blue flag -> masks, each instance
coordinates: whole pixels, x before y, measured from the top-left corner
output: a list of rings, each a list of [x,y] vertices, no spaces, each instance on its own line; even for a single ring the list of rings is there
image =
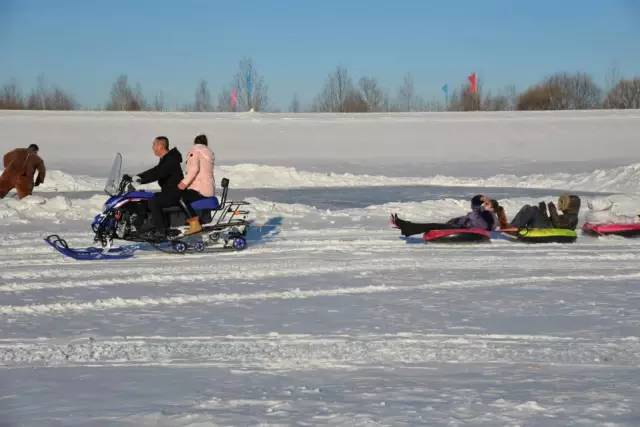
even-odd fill
[[[246,82],[248,94],[248,97],[250,101],[251,102],[253,86],[251,75],[247,75],[246,78]]]

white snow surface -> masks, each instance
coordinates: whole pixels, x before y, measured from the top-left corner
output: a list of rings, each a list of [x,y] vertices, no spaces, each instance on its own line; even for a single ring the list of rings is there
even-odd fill
[[[446,170],[457,176],[475,176],[469,171],[488,166],[487,176],[493,175],[512,163],[518,165],[517,171],[527,169],[536,172],[550,172],[544,168],[554,162],[607,165],[613,162],[619,165],[640,162],[640,146],[637,141],[640,130],[640,110],[591,111],[539,112],[505,112],[374,114],[299,114],[159,113],[0,111],[0,152],[31,143],[39,144],[43,156],[52,168],[95,176],[94,170],[106,171],[115,152],[121,152],[131,168],[136,170],[151,163],[151,142],[156,135],[164,135],[185,155],[197,133],[206,133],[219,164],[251,163],[281,166],[321,166],[320,171],[332,170],[338,166],[345,172],[366,171],[368,167],[387,174],[390,169],[403,176],[431,176]],[[569,165],[564,164],[558,171],[564,171]]]
[[[416,239],[403,239],[387,224],[390,211],[412,220],[441,221],[465,213],[476,186],[499,197],[511,217],[523,205],[556,198],[559,190],[585,191],[582,205],[610,206],[613,214],[634,216],[640,213],[637,160],[631,154],[625,166],[594,162],[594,169],[568,173],[496,174],[472,179],[463,174],[440,177],[427,173],[407,178],[377,172],[341,173],[273,164],[245,163],[218,167],[217,174],[232,179],[231,197],[239,193],[251,203],[249,246],[245,251],[177,255],[145,249],[129,260],[80,262],[64,258],[42,242],[43,236],[57,232],[78,248],[93,245],[89,223],[107,198],[101,193],[112,152],[79,140],[77,135],[100,134],[111,125],[115,134],[140,139],[177,120],[176,133],[196,133],[218,123],[223,131],[291,133],[300,125],[339,139],[345,127],[373,140],[388,125],[410,140],[425,126],[453,136],[457,126],[487,134],[503,129],[535,141],[530,129],[543,123],[571,141],[602,131],[614,145],[635,146],[627,132],[637,126],[636,112],[611,112],[475,115],[438,115],[308,116],[218,115],[63,113],[0,113],[0,134],[25,130],[76,152],[79,157],[106,163],[105,171],[53,170],[46,184],[24,201],[9,197],[0,202],[0,426],[122,426],[317,425],[379,426],[584,425],[637,426],[640,422],[640,239],[579,237],[577,243],[529,245],[500,241],[479,245],[427,245]],[[272,142],[275,156],[289,153],[269,138],[241,142],[259,152]],[[589,144],[579,155],[593,163],[601,148]]]

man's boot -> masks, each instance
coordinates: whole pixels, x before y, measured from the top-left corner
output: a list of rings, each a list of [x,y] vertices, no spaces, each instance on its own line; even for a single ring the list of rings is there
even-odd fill
[[[185,235],[189,235],[198,233],[202,231],[202,227],[197,216],[190,218],[186,221],[189,225],[189,229],[185,232]]]

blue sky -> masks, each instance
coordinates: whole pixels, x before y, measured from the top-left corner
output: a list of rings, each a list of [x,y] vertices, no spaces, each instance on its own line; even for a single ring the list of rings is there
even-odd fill
[[[582,71],[590,73],[599,84],[604,84],[605,74],[614,62],[625,77],[640,75],[640,1],[629,0],[445,1],[329,1],[174,1],[146,0],[74,1],[0,0],[0,83],[15,77],[25,90],[34,85],[38,75],[72,92],[81,104],[90,107],[104,104],[116,75],[127,73],[131,82],[140,82],[148,97],[162,90],[169,105],[191,102],[197,81],[207,79],[213,96],[230,82],[241,57],[252,57],[267,82],[272,103],[285,110],[296,91],[305,105],[318,93],[326,77],[338,64],[346,66],[355,81],[363,75],[376,77],[394,95],[405,73],[412,72],[419,93],[427,99],[441,97],[440,87],[446,82],[452,87],[462,84],[469,73],[476,70],[486,89],[496,90],[513,83],[519,91],[555,71]]]

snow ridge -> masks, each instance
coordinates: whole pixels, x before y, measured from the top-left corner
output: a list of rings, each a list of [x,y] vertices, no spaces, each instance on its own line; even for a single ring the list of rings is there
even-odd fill
[[[363,295],[400,292],[410,292],[418,290],[422,290],[511,286],[521,284],[561,281],[590,282],[606,281],[610,282],[631,280],[640,278],[640,271],[625,274],[605,275],[550,275],[510,278],[497,278],[485,280],[463,280],[445,281],[437,283],[426,283],[414,286],[394,285],[376,285],[305,290],[297,288],[281,291],[273,291],[246,293],[223,293],[188,295],[176,295],[156,298],[152,297],[130,298],[115,297],[86,302],[64,302],[44,304],[14,305],[0,305],[0,315],[39,315],[62,314],[72,312],[79,312],[134,308],[196,304],[233,303],[247,301],[307,299],[318,297],[327,297],[347,295]]]
[[[391,334],[337,335],[272,334],[263,335],[194,337],[123,337],[60,340],[44,339],[22,341],[18,339],[0,342],[0,366],[12,367],[69,366],[163,366],[207,366],[226,367],[242,365],[244,370],[309,370],[327,368],[346,368],[392,366],[431,363],[462,363],[555,364],[618,366],[637,366],[640,362],[640,339],[633,337],[614,338],[596,341],[563,337],[526,335],[432,334],[401,333]]]
[[[324,172],[315,172],[300,170],[294,167],[272,166],[248,163],[231,165],[220,165],[216,167],[216,176],[230,178],[233,188],[243,189],[264,188],[284,189],[289,188],[350,187],[424,185],[475,187],[497,187],[538,188],[603,192],[637,193],[640,186],[640,163],[606,169],[597,169],[591,172],[577,173],[558,173],[525,175],[501,174],[485,178],[470,176],[454,176],[438,175],[422,177],[411,176],[403,177],[394,177],[378,175]],[[74,175],[58,170],[48,171],[46,182],[36,191],[52,192],[103,191],[106,179],[81,175]]]

